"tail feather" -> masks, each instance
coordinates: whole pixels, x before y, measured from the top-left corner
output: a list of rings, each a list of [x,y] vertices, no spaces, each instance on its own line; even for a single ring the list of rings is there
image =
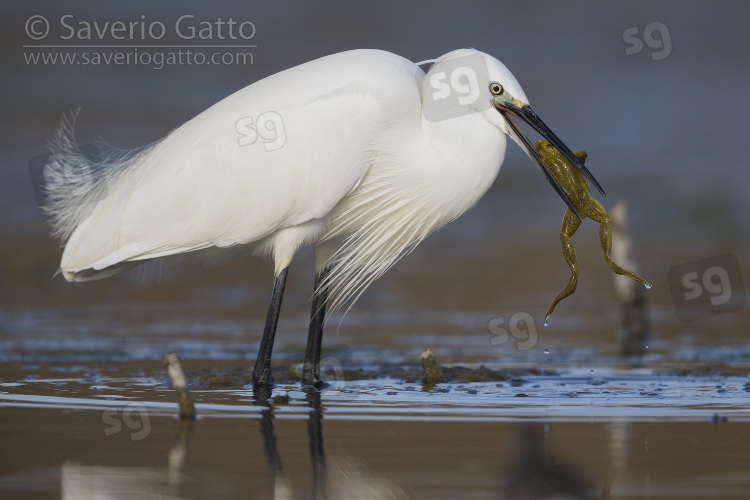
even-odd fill
[[[151,147],[125,153],[113,154],[103,158],[94,157],[85,154],[76,142],[74,131],[75,122],[80,111],[79,107],[63,117],[48,146],[50,152],[49,159],[44,168],[44,197],[42,209],[48,216],[53,236],[59,238],[65,244],[75,230],[94,210],[98,202],[107,196],[107,185],[112,185],[116,178],[135,164]]]

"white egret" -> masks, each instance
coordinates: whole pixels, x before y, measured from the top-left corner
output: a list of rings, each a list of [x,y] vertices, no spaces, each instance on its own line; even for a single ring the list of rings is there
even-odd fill
[[[507,134],[522,147],[573,211],[577,212],[513,119],[524,120],[565,155],[601,192],[601,187],[572,152],[533,111],[519,83],[501,61],[471,48],[451,52],[435,60],[427,74],[416,64],[397,55],[379,50],[355,50],[327,56],[269,76],[225,98],[146,149],[107,164],[92,177],[68,175],[83,160],[73,137],[72,120],[62,124],[52,142],[47,209],[55,235],[66,241],[59,272],[69,281],[83,281],[107,277],[152,259],[193,253],[209,261],[221,261],[248,253],[270,256],[275,263],[273,291],[253,377],[256,386],[272,383],[270,360],[289,264],[301,245],[314,245],[316,279],[302,383],[320,386],[319,359],[325,312],[354,302],[366,287],[431,233],[472,207],[493,183],[504,159]]]

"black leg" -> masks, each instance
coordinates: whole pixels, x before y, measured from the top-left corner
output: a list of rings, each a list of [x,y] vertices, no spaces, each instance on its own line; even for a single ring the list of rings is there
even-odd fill
[[[271,299],[265,325],[262,339],[252,377],[254,385],[266,385],[274,383],[271,374],[271,358],[275,334],[284,291],[285,283],[289,268],[287,267],[281,271],[279,275],[275,277]]]
[[[327,287],[323,287],[319,293],[315,293],[313,297],[311,317],[310,321],[307,345],[303,369],[302,385],[310,385],[320,389],[323,383],[320,372],[321,347],[327,295]],[[317,291],[320,284],[326,277],[330,271],[330,267],[326,267],[322,272],[316,273],[315,280],[315,290]]]

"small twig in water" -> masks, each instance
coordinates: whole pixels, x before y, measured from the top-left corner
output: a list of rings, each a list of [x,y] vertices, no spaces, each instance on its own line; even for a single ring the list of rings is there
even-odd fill
[[[169,376],[171,380],[172,384],[178,395],[178,401],[180,413],[180,419],[195,419],[196,414],[194,405],[190,394],[187,388],[185,377],[180,362],[179,358],[176,353],[170,353],[162,357]]]

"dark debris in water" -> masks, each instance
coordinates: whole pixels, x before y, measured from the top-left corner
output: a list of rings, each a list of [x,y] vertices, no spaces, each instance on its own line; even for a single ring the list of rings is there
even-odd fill
[[[273,396],[272,401],[273,405],[281,405],[281,404],[285,405],[289,404],[290,400],[290,398],[289,394],[285,394],[283,395],[279,395]]]
[[[185,370],[188,386],[193,389],[239,389],[252,384],[252,368],[237,368]],[[323,372],[324,379],[334,381],[339,379],[348,380],[364,380],[376,378],[377,373],[359,369],[345,369],[337,371],[331,369]],[[286,367],[277,366],[272,368],[274,382],[278,384],[291,384],[299,382],[301,378],[300,371],[296,366]]]
[[[251,383],[252,381],[251,371],[247,369],[235,368],[229,369],[213,369],[185,370],[188,387],[200,389],[230,389],[241,388]]]
[[[520,369],[494,370],[481,365],[474,369],[462,366],[441,366],[442,381],[448,383],[498,382],[510,381],[512,385],[521,385],[527,381],[522,376],[529,376],[546,375],[553,376],[559,373],[547,370],[541,370],[537,368]],[[418,382],[422,375],[421,371],[416,368],[413,369],[405,368],[390,370],[387,367],[383,367],[382,374],[393,378],[400,378],[410,382]]]
[[[523,385],[529,381],[523,377],[532,376],[558,376],[557,372],[535,368],[521,369],[494,370],[481,365],[476,368],[461,366],[439,366],[442,383],[456,384],[482,382],[506,382],[515,387]],[[194,390],[227,389],[241,389],[252,384],[251,367],[234,367],[227,368],[186,369],[185,374],[189,388]],[[380,378],[390,378],[402,380],[408,384],[423,383],[424,372],[421,365],[391,365],[385,364],[373,369],[353,368],[345,368],[334,371],[330,369],[323,372],[323,378],[328,381],[351,381],[374,380]],[[278,384],[293,384],[301,381],[301,372],[298,366],[273,366],[273,381]],[[156,371],[156,379],[169,386],[169,380],[164,371]],[[423,387],[409,386],[404,390],[419,390]]]

